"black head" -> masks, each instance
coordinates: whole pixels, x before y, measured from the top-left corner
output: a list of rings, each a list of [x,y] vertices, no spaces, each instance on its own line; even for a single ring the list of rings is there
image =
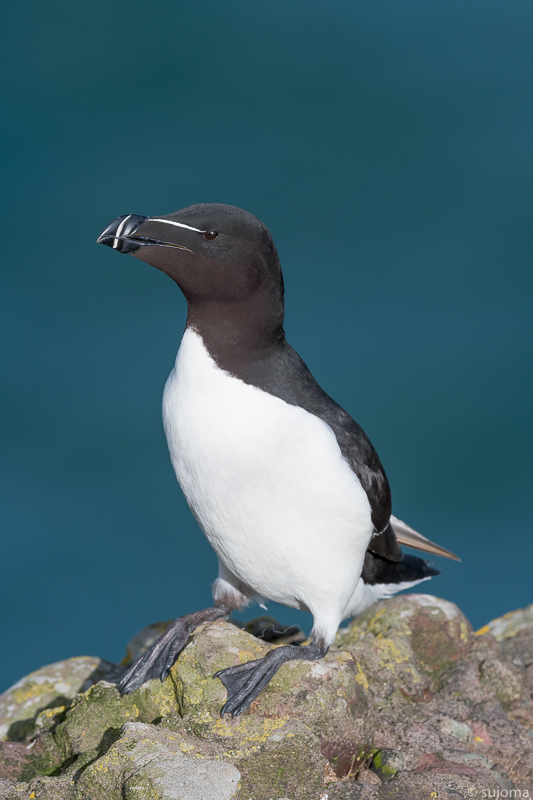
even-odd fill
[[[230,346],[232,342],[256,346],[283,334],[283,282],[280,264],[275,245],[267,228],[257,217],[239,208],[221,204],[196,204],[165,216],[143,217],[139,215],[127,215],[117,218],[102,232],[97,241],[143,261],[169,275],[180,287],[188,302],[188,325],[199,331],[211,350],[210,340],[217,339]]]

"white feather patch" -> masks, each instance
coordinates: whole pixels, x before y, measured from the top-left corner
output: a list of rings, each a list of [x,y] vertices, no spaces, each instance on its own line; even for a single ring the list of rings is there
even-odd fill
[[[360,613],[378,601],[390,598],[402,591],[408,590],[421,583],[430,579],[431,575],[417,580],[386,584],[367,584],[361,579],[350,604],[348,612],[346,616],[354,616]]]
[[[342,456],[333,432],[318,417],[247,384],[217,367],[197,333],[187,328],[173,370],[167,382],[163,400],[163,420],[173,466],[188,503],[225,569],[223,577],[234,576],[236,589],[248,586],[256,595],[294,607],[309,609],[315,617],[315,631],[330,643],[354,596],[372,529],[370,505],[358,479]]]

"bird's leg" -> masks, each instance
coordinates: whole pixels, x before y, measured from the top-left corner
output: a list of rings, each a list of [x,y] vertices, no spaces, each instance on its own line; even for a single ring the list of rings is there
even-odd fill
[[[240,714],[249,707],[252,702],[269,682],[283,663],[292,660],[318,660],[324,657],[328,651],[328,647],[318,641],[306,646],[290,645],[282,646],[268,652],[262,659],[255,660],[219,671],[214,676],[220,679],[228,691],[228,698],[221,710],[221,716],[228,712],[233,717]]]
[[[168,675],[178,655],[185,646],[190,635],[200,624],[222,618],[228,619],[232,609],[224,605],[218,605],[177,618],[150,648],[141,655],[129,668],[118,685],[121,694],[128,694],[149,680],[159,678],[163,681]]]

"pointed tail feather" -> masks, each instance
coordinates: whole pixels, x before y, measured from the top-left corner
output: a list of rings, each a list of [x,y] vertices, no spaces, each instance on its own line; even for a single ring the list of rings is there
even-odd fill
[[[390,522],[397,539],[401,544],[429,553],[451,559],[457,561],[462,561],[459,557],[450,551],[432,542],[428,539],[391,514]]]

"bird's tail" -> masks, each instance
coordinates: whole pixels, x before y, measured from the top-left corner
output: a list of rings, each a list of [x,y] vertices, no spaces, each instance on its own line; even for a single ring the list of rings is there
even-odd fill
[[[367,550],[361,577],[363,581],[365,590],[363,606],[358,608],[358,613],[379,600],[391,597],[401,591],[410,589],[424,581],[428,580],[432,577],[440,574],[439,570],[423,559],[407,554],[403,554],[400,562],[393,562]]]

